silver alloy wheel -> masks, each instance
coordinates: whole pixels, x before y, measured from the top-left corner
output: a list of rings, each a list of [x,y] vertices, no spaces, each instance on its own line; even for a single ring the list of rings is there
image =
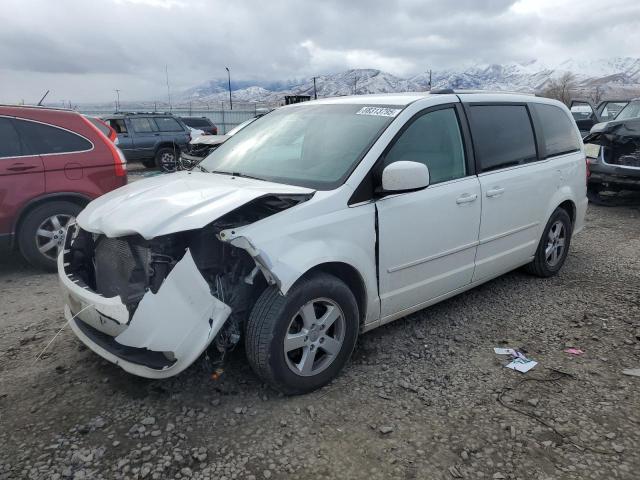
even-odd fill
[[[169,172],[173,172],[176,168],[176,157],[174,153],[166,151],[168,152],[163,152],[160,158],[160,165],[163,170]]]
[[[547,238],[547,243],[545,249],[545,258],[548,265],[552,267],[556,266],[562,258],[564,252],[566,240],[566,229],[564,223],[559,220],[553,224],[549,230]]]
[[[60,250],[63,248],[68,226],[76,217],[66,214],[58,214],[46,218],[39,226],[36,231],[35,240],[38,250],[46,257],[55,261]]]
[[[290,321],[284,341],[284,354],[289,369],[294,373],[301,376],[309,376],[316,375],[323,371],[331,365],[341,350],[346,335],[346,323],[343,312],[336,302],[327,298],[318,298],[308,302],[300,308]]]

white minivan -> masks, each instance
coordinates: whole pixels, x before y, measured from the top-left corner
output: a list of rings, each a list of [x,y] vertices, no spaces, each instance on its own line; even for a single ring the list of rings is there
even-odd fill
[[[65,298],[65,316],[76,335],[93,351],[131,373],[154,379],[179,374],[205,352],[222,356],[243,338],[249,363],[264,381],[286,394],[306,393],[331,381],[352,354],[357,335],[452,296],[523,265],[536,276],[549,277],[561,270],[573,235],[582,229],[587,205],[585,156],[579,133],[568,109],[558,101],[517,94],[459,93],[442,92],[343,97],[303,103],[277,109],[252,123],[209,155],[196,170],[153,177],[127,185],[90,203],[71,227],[58,260],[59,275]]]

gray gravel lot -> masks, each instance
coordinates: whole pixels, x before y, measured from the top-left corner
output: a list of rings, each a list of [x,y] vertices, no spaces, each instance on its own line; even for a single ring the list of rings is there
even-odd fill
[[[640,207],[612,208],[590,207],[586,230],[575,239],[566,266],[559,276],[545,281],[516,271],[457,297],[362,336],[350,363],[340,378],[319,391],[300,397],[282,397],[262,384],[247,366],[242,349],[233,353],[221,380],[213,381],[199,363],[172,380],[150,381],[130,376],[84,348],[68,329],[63,330],[38,362],[34,359],[64,324],[55,275],[36,272],[18,258],[0,259],[0,479],[178,478],[243,479],[287,478],[448,479],[640,479],[640,378],[621,374],[624,368],[640,368]],[[503,368],[506,361],[492,353],[493,346],[518,346],[541,363],[526,375]],[[567,347],[582,348],[584,355],[575,357],[562,352]]]

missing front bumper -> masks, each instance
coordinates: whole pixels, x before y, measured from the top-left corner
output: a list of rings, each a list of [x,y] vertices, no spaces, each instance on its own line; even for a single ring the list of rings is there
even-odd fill
[[[184,256],[175,266],[155,294],[150,291],[146,292],[130,319],[128,310],[119,297],[106,298],[92,291],[85,285],[81,285],[65,272],[64,253],[59,257],[58,264],[60,281],[65,298],[65,315],[73,331],[90,349],[107,360],[118,365],[130,373],[147,378],[165,378],[178,374],[193,363],[211,343],[230,315],[232,309],[212,295],[207,283],[196,266],[188,249]]]

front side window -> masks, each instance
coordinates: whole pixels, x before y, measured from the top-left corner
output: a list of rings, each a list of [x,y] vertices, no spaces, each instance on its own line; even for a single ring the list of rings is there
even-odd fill
[[[151,118],[142,117],[144,118],[130,118],[131,125],[133,129],[136,133],[148,133],[156,131],[157,129]]]
[[[14,122],[22,138],[31,154],[51,154],[81,152],[90,150],[94,147],[88,140],[72,132],[50,125],[31,121],[16,119]]]
[[[623,108],[615,119],[616,120],[626,120],[640,117],[640,100],[636,100],[629,103]]]
[[[423,163],[428,167],[430,175],[430,184],[439,183],[466,176],[466,171],[464,149],[457,116],[454,108],[447,108],[426,113],[414,120],[395,142],[384,157],[383,162],[383,167],[398,161],[410,161]]]
[[[0,118],[0,158],[5,157],[12,157],[25,155],[19,135],[10,118]]]
[[[158,117],[154,119],[156,124],[159,131],[164,132],[172,132],[183,131],[183,129],[176,119],[169,117]]]
[[[546,157],[564,154],[576,151],[580,149],[580,141],[574,127],[573,123],[561,108],[553,105],[537,104],[533,104],[533,108],[538,116],[542,133],[542,140],[545,147]]]
[[[205,171],[253,177],[260,179],[324,190],[334,189],[343,183],[374,142],[400,111],[402,107],[385,105],[381,107],[347,104],[299,104],[276,110],[256,120],[238,132],[209,155],[200,165]]]
[[[607,102],[603,107],[600,116],[601,121],[609,121],[615,119],[620,112],[629,102]]]
[[[470,105],[469,110],[469,120],[474,148],[481,172],[488,171],[526,163],[537,160],[537,154],[533,130],[526,106],[522,105]]]

